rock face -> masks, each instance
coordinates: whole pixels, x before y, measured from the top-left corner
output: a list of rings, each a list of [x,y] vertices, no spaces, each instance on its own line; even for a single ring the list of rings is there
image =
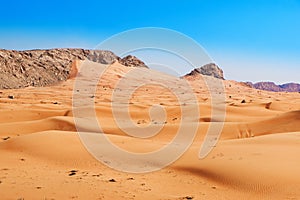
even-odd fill
[[[262,82],[254,83],[254,84],[250,82],[246,82],[246,84],[250,87],[261,90],[271,91],[276,92],[300,92],[300,84],[294,83],[290,83],[279,85],[274,84],[276,83],[270,82]]]
[[[114,62],[119,61],[127,66],[140,66],[140,63],[143,63],[143,66],[147,67],[144,63],[135,57],[133,58],[128,56],[122,59],[117,56],[113,53],[109,51],[97,50],[71,49],[52,49],[48,50],[32,50],[24,51],[4,50],[0,50],[0,89],[8,89],[21,88],[31,86],[45,86],[52,85],[69,78],[71,71],[71,64],[76,60],[83,60],[88,59],[92,61],[104,64],[110,64]]]
[[[119,60],[119,64],[120,63],[125,66],[132,67],[142,67],[149,68],[145,65],[146,64],[137,58],[137,57],[130,55],[127,56]]]
[[[208,64],[207,64],[199,68],[194,69],[193,71],[186,75],[187,76],[192,76],[198,74],[206,75],[208,76],[212,76],[219,79],[226,80],[224,79],[223,70],[218,67],[215,63],[210,63]]]

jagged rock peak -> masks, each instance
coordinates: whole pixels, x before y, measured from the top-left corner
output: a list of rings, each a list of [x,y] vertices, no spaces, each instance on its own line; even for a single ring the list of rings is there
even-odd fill
[[[148,68],[148,67],[144,62],[140,60],[137,57],[130,55],[127,56],[119,60],[119,63],[125,66],[132,67],[141,67]]]
[[[224,80],[223,70],[220,68],[214,63],[210,63],[195,69],[185,76],[191,76],[199,74],[210,76],[220,79]]]

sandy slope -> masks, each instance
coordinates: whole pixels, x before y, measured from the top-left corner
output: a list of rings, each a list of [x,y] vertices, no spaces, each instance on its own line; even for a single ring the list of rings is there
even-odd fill
[[[300,93],[276,93],[254,90],[233,81],[224,81],[225,94],[226,118],[222,121],[220,116],[211,116],[212,99],[204,80],[198,77],[190,78],[189,82],[146,69],[128,68],[115,64],[102,73],[102,78],[98,83],[96,94],[89,97],[95,104],[96,115],[103,131],[113,143],[126,150],[138,153],[150,152],[158,149],[172,140],[181,126],[185,128],[197,127],[197,133],[193,143],[187,152],[178,160],[170,166],[159,171],[143,174],[122,173],[109,168],[96,160],[83,146],[76,131],[74,116],[77,112],[83,115],[90,115],[89,105],[72,109],[73,79],[56,86],[41,88],[28,88],[17,90],[0,90],[0,199],[180,199],[272,199],[300,199]],[[220,141],[211,153],[204,159],[198,159],[200,147],[211,124],[220,124],[224,126]],[[86,103],[84,95],[89,95],[89,91],[85,91],[84,84],[91,85],[91,80],[82,73],[80,77],[83,81],[74,95],[82,95],[82,106]],[[153,131],[159,133],[146,139],[136,138],[127,135],[126,131],[142,135]],[[97,132],[97,128],[89,123],[79,123],[80,128],[84,129],[88,134]],[[103,66],[94,65],[94,70],[104,70]],[[196,109],[200,109],[200,115],[195,115]],[[76,170],[74,175],[70,176],[72,170]],[[13,94],[14,99],[6,98]],[[153,103],[157,106],[151,109]],[[191,89],[186,87],[191,84]],[[212,93],[218,94],[219,90]],[[241,103],[243,99],[247,103]],[[113,179],[117,182],[108,181]],[[216,105],[221,105],[221,101]]]

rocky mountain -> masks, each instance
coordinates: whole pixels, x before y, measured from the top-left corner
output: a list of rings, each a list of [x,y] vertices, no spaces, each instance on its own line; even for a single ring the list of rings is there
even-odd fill
[[[133,67],[147,67],[144,63],[134,56],[129,56],[122,58],[116,56],[113,52],[101,50],[70,49],[69,49],[51,49],[47,50],[29,50],[25,51],[5,50],[0,50],[0,89],[6,89],[21,88],[31,86],[45,86],[52,85],[69,78],[71,71],[71,65],[74,60],[83,60],[87,59],[96,62],[104,64],[109,64],[117,61],[126,66]]]
[[[195,69],[185,76],[193,76],[199,74],[210,76],[212,76],[219,79],[225,80],[224,78],[223,71],[222,69],[218,67],[215,63],[210,63]]]
[[[273,82],[262,82],[254,83],[254,84],[250,82],[246,82],[244,83],[250,87],[261,90],[264,90],[276,92],[300,92],[300,84],[294,83],[290,83],[279,85],[277,85]]]

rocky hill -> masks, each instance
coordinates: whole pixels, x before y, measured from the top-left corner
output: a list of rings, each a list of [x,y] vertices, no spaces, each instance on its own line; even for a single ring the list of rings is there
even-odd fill
[[[300,84],[294,83],[290,83],[279,85],[277,85],[273,82],[262,82],[254,83],[254,84],[250,82],[246,82],[246,86],[247,85],[250,87],[255,88],[260,90],[264,90],[276,92],[300,92]]]
[[[5,50],[0,50],[0,89],[8,89],[21,88],[31,86],[45,86],[52,85],[69,78],[71,71],[71,64],[76,60],[83,60],[88,59],[92,61],[105,64],[109,64],[117,61],[126,66],[133,67],[148,67],[141,61],[133,56],[129,56],[122,58],[116,56],[113,52],[100,50],[70,49],[52,49],[48,50],[29,50],[25,51]]]
[[[148,66],[143,62],[136,57],[131,55],[129,55],[121,59],[119,59],[119,63],[120,63],[125,66],[132,67],[143,67],[148,68]]]
[[[195,69],[185,76],[193,76],[199,74],[210,76],[212,76],[216,78],[224,80],[223,70],[218,67],[215,63],[210,63]]]

